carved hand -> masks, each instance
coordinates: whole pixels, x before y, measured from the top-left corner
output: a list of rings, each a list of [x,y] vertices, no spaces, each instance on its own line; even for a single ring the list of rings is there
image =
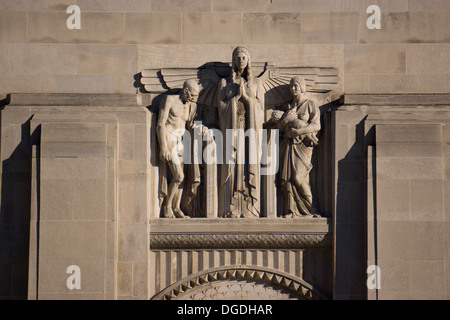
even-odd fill
[[[298,137],[301,133],[298,131],[301,129],[289,128],[286,132],[286,136],[289,138],[294,138]]]
[[[160,154],[160,159],[164,161],[171,161],[171,155],[170,151],[166,148],[162,148],[164,149],[161,149]]]
[[[239,94],[240,98],[242,98],[244,102],[247,102],[248,100],[248,96],[246,92],[245,85],[244,81],[241,81],[239,87]]]

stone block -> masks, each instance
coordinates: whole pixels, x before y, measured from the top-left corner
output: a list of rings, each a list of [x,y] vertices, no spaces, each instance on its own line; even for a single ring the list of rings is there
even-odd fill
[[[107,154],[107,146],[103,143],[79,143],[75,142],[71,143],[57,142],[52,142],[46,144],[42,151],[41,155],[49,161],[54,158],[62,158],[71,159],[78,157],[82,155],[83,158],[100,157],[105,157]],[[43,162],[40,163],[43,164]]]
[[[349,130],[351,130],[348,126],[344,125],[336,125],[335,128],[335,153],[336,161],[340,161],[346,158],[350,148],[349,147],[348,140]]]
[[[444,180],[444,221],[446,222],[450,222],[450,181],[449,179],[445,179],[447,180]]]
[[[446,75],[414,74],[374,74],[369,76],[369,88],[371,93],[441,93],[446,92]]]
[[[30,12],[28,15],[28,42],[63,43],[101,43],[108,44],[123,43],[124,37],[124,20],[123,13],[116,13],[104,12],[100,13],[92,12],[85,12],[82,16],[82,26],[80,30],[69,30],[66,26],[67,14],[62,14],[59,12]]]
[[[2,204],[0,218],[0,223],[11,224],[25,224],[29,223],[30,219],[30,201],[25,199],[30,199],[30,183],[26,181],[13,181],[9,182],[5,178],[2,183]],[[5,165],[3,165],[3,170],[5,170]]]
[[[130,45],[79,45],[77,48],[77,60],[76,65],[78,74],[104,74],[125,75],[129,75],[131,76],[138,72],[137,67],[137,50],[136,46]],[[131,83],[132,79],[127,78]]]
[[[20,262],[24,262],[28,260],[29,248],[29,238],[28,236],[30,228],[29,224],[0,224],[0,243],[2,243],[2,250],[0,250],[0,263],[11,264]]]
[[[376,194],[377,198],[377,219],[384,221],[408,221],[410,217],[410,184],[409,180],[383,180],[377,179],[377,186]]]
[[[242,42],[242,22],[241,13],[184,13],[182,19],[182,36],[183,34],[182,43],[197,44],[207,43],[210,44],[233,44]],[[229,58],[231,61],[231,52]]]
[[[4,125],[1,129],[1,135],[2,139],[1,148],[1,152],[2,160],[10,158],[13,154],[18,148],[21,142],[21,129],[20,125]]]
[[[432,44],[429,43],[425,44],[406,44],[408,73],[417,74],[450,74],[450,44]]]
[[[442,140],[442,126],[433,124],[390,124],[388,125],[376,125],[376,140],[377,144],[381,142],[382,143],[394,143],[413,142],[417,142],[440,143]]]
[[[74,0],[22,0],[20,1],[4,1],[0,3],[0,11],[44,11],[65,11],[70,5],[74,4]]]
[[[378,5],[380,8],[382,13],[391,12],[408,12],[408,0],[353,0],[332,0],[331,3],[331,12],[366,12],[367,8],[371,5]]]
[[[12,265],[12,274],[11,279],[12,283],[11,285],[12,289],[11,293],[13,297],[17,297],[19,299],[26,299],[28,290],[28,267],[29,265],[27,260],[23,262],[19,262]]]
[[[421,260],[414,260],[410,262],[411,274],[411,294],[426,294],[427,299],[444,299],[445,277],[444,261],[442,260],[433,261]]]
[[[175,44],[181,42],[181,14],[177,13],[125,13],[125,43],[130,44],[151,44],[156,43]]]
[[[398,259],[415,260],[419,259],[426,260],[442,260],[444,257],[444,246],[443,227],[442,222],[420,221],[413,222],[401,221],[379,221],[377,227],[377,250],[379,259]]]
[[[327,12],[330,10],[332,1],[328,0],[272,0],[272,11],[277,12]]]
[[[448,180],[450,180],[450,159],[449,157],[445,157],[447,158],[444,158],[444,178]]]
[[[84,94],[95,93],[114,93],[114,75],[32,75],[28,74],[24,75],[10,74],[5,74],[0,79],[0,88],[5,94],[13,92],[28,92],[51,93],[80,93]]]
[[[146,193],[147,195],[147,186],[146,182],[137,182],[121,181],[119,188],[120,192],[119,201],[119,219],[120,223],[127,224],[140,223],[144,223],[148,220],[146,208],[147,204]]]
[[[406,73],[406,50],[405,45],[345,45],[345,73],[394,73]]]
[[[123,75],[117,74],[115,75],[114,76],[114,93],[125,94],[137,94],[139,85],[135,82],[135,78],[134,74]]]
[[[436,142],[403,142],[393,143],[385,142],[377,143],[377,156],[380,157],[442,157],[442,143]]]
[[[198,67],[207,62],[217,61],[230,62],[232,53],[235,46],[230,44],[217,45],[207,44],[185,44],[181,45],[138,45],[139,69],[156,68],[163,66],[178,67],[182,68],[189,67]],[[250,44],[245,46],[250,50],[252,62],[262,62],[273,61],[277,66],[308,65],[313,65],[323,67],[331,67],[343,68],[344,46],[339,44],[309,44],[305,45],[293,44]],[[170,57],[166,54],[169,49]]]
[[[56,179],[46,179],[41,181],[41,188],[40,195],[41,199],[40,204],[40,217],[41,221],[50,220],[72,220],[72,211],[74,198],[73,189],[73,182],[70,180]],[[66,176],[66,178],[70,179],[71,178]]]
[[[84,0],[77,0],[78,5],[82,11],[93,12],[148,12],[152,11],[153,2],[146,0]]]
[[[105,261],[102,259],[81,259],[67,258],[65,259],[56,259],[54,260],[40,259],[39,264],[39,299],[41,294],[73,294],[94,293],[100,293],[104,292],[104,284],[105,280],[104,275]],[[80,269],[80,283],[81,289],[74,289],[73,291],[67,288],[67,280],[71,274],[67,273],[67,268],[72,265],[77,265]]]
[[[59,179],[70,180],[75,178],[73,175],[72,165],[73,159],[65,158],[41,158],[41,180],[55,180]]]
[[[365,165],[363,161],[355,160],[342,160],[338,162],[338,178],[339,182],[363,182],[365,178],[365,173],[364,169]]]
[[[243,43],[257,43],[261,44],[272,43],[280,43],[284,44],[291,43],[301,43],[301,14],[297,13],[243,13]]]
[[[67,300],[72,301],[83,300],[81,301],[92,300],[103,300],[105,299],[105,295],[102,291],[102,293],[72,293],[44,294],[40,294],[39,297],[40,300],[54,300],[65,301]]]
[[[358,43],[358,35],[359,13],[304,13],[302,16],[302,43]]]
[[[10,72],[10,44],[2,44],[4,43],[0,44],[0,72],[1,74],[5,74]]]
[[[12,290],[11,286],[12,266],[10,263],[0,263],[0,297],[7,297],[11,296],[11,292]]]
[[[147,167],[147,163],[143,162],[139,162],[130,160],[119,160],[118,170],[120,182],[124,181],[133,182],[143,182],[147,181],[146,179]]]
[[[149,296],[148,289],[148,273],[149,267],[147,263],[133,263],[133,295],[139,297],[140,299],[144,299],[148,300],[148,294]]]
[[[377,224],[377,253],[379,259],[406,259],[410,258],[409,253],[411,244],[410,241],[411,227],[410,223],[404,222],[398,222],[388,221],[390,222],[379,221]]]
[[[349,93],[347,94],[354,93],[370,93],[369,86],[369,78],[368,74],[346,74],[345,77],[345,87],[344,92]]]
[[[11,55],[15,59],[11,59],[10,72],[17,74],[76,74],[77,61],[76,60],[77,50],[75,45],[65,44],[20,44],[11,44]]]
[[[442,180],[443,164],[442,158],[427,158],[423,157],[409,158],[401,158],[393,157],[391,158],[377,158],[376,162],[377,174],[377,179],[394,179],[403,180],[407,179],[424,180]]]
[[[331,11],[334,12],[365,12],[367,8],[367,4],[366,1],[356,0],[334,0],[332,1],[331,2]]]
[[[430,0],[426,1],[416,0],[409,0],[409,11],[412,12],[418,11],[419,12],[446,12],[450,11],[450,4],[448,1],[444,0]]]
[[[120,125],[142,125],[146,124],[147,118],[147,110],[144,108],[134,108],[136,109],[132,109],[125,111],[121,110],[117,112],[117,118]]]
[[[411,180],[410,185],[410,221],[443,221],[444,199],[444,188],[442,180]]]
[[[364,212],[364,192],[363,183],[357,182],[340,182],[337,187],[336,206],[336,219],[337,223],[363,223],[364,219],[363,215],[359,213]]]
[[[87,221],[100,220],[106,220],[106,181],[104,180],[84,179],[86,180],[77,180],[73,182],[73,203],[72,214],[74,220],[83,220]]]
[[[449,220],[445,220],[444,224],[443,222],[444,234],[444,243],[446,244],[450,243],[450,222],[447,221]],[[450,246],[446,245],[445,244],[444,251],[444,259],[448,261],[449,259],[450,261]]]
[[[152,11],[155,12],[204,12],[202,11],[211,12],[211,0],[152,0]]]
[[[442,222],[428,221],[419,221],[415,222],[411,222],[411,231],[410,235],[409,248],[407,249],[409,258],[412,259],[435,260],[440,260],[444,259],[444,247],[445,249],[443,224]]]
[[[17,106],[13,108],[7,108],[2,111],[2,127],[4,128],[9,125],[20,124],[20,125],[25,124],[31,117],[30,107],[23,107]]]
[[[134,148],[133,152],[134,160],[137,161],[148,161],[149,159],[148,153],[149,145],[149,134],[150,134],[147,126],[145,125],[135,125],[134,128]]]
[[[412,280],[411,272],[410,267],[411,262],[407,260],[403,260],[395,259],[395,256],[390,259],[381,259],[377,261],[380,268],[381,274],[381,288],[379,291],[383,292],[383,294],[388,293],[407,294],[410,290],[410,284]]]
[[[42,142],[46,143],[57,142],[78,142],[91,143],[102,142],[106,140],[106,126],[102,124],[44,124],[42,128]]]
[[[117,288],[117,294],[120,295],[131,295],[133,290],[133,263],[127,262],[119,262],[118,265]]]
[[[348,126],[353,127],[363,122],[364,119],[367,114],[367,112],[363,110],[337,110],[334,114],[336,125],[344,125]]]
[[[119,125],[119,159],[122,160],[133,160],[134,158],[134,135],[135,131],[134,129],[134,125]]]
[[[218,0],[212,0],[212,11],[215,12],[256,12],[254,11],[261,12],[265,12],[273,10],[271,5],[272,1],[268,0],[230,0],[226,1]]]
[[[106,179],[107,166],[107,162],[106,158],[78,158],[73,160],[72,166],[73,170],[73,174],[78,180],[95,179]]]
[[[101,221],[41,221],[40,226],[40,246],[39,255],[41,260],[50,259],[48,260],[61,259],[99,259],[105,256],[105,223]]]
[[[382,15],[381,20],[381,29],[376,31],[368,29],[366,24],[367,18],[367,14],[361,13],[359,36],[359,42],[364,43],[446,43],[450,42],[450,38],[447,31],[450,26],[447,12],[390,12]]]
[[[12,12],[0,11],[0,42],[27,42],[27,13],[23,12]]]
[[[119,228],[118,243],[118,255],[119,261],[124,262],[128,262],[132,261],[137,262],[147,262],[147,253],[149,249],[148,233],[147,225],[140,223],[142,224],[121,224]]]

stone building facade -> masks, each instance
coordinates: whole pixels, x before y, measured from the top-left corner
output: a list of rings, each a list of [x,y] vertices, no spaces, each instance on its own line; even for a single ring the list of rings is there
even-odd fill
[[[0,2],[0,171],[0,299],[212,299],[239,298],[272,299],[448,299],[450,295],[450,203],[450,116],[450,3],[446,0],[178,0],[33,0],[21,1],[5,0]],[[283,195],[262,190],[263,212],[259,219],[225,219],[213,213],[197,219],[161,219],[159,146],[156,129],[162,92],[149,91],[144,80],[146,70],[187,70],[215,62],[230,63],[234,47],[244,46],[250,51],[253,65],[273,65],[279,68],[321,68],[338,70],[339,75],[319,104],[321,113],[320,144],[314,149],[311,187],[321,218],[282,219],[277,213]],[[381,10],[381,30],[367,28],[368,6],[377,4]],[[68,6],[79,5],[82,29],[67,29]],[[79,266],[81,288],[68,288],[69,266]],[[379,266],[381,287],[366,286],[372,265]],[[215,207],[208,193],[204,194],[206,204]]]

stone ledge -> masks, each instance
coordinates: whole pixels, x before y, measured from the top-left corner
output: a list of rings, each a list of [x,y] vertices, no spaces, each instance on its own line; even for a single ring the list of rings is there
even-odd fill
[[[432,105],[450,105],[450,94],[348,94],[343,96],[343,105],[376,105],[389,106],[400,105],[409,106]]]
[[[139,96],[135,94],[57,94],[23,93],[14,93],[8,95],[5,101],[8,106],[101,106],[110,107],[133,106],[139,106],[138,99]]]
[[[310,219],[306,218],[297,220],[285,219],[263,219],[251,220],[239,219],[239,221],[231,221],[227,219],[194,219],[196,220],[160,219],[152,220],[150,224],[150,246],[152,250],[165,249],[202,249],[229,248],[237,249],[241,248],[250,249],[292,248],[325,247],[331,246],[331,224],[329,219]]]

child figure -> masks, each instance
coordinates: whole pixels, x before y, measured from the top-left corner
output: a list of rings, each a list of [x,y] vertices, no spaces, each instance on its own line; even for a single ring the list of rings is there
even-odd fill
[[[308,123],[300,119],[294,109],[291,109],[285,112],[278,110],[273,111],[271,119],[268,121],[282,132],[292,128],[295,129],[300,129],[306,127]],[[299,137],[302,141],[310,141],[314,145],[318,145],[318,140],[315,134],[313,133],[311,134],[306,134]]]

